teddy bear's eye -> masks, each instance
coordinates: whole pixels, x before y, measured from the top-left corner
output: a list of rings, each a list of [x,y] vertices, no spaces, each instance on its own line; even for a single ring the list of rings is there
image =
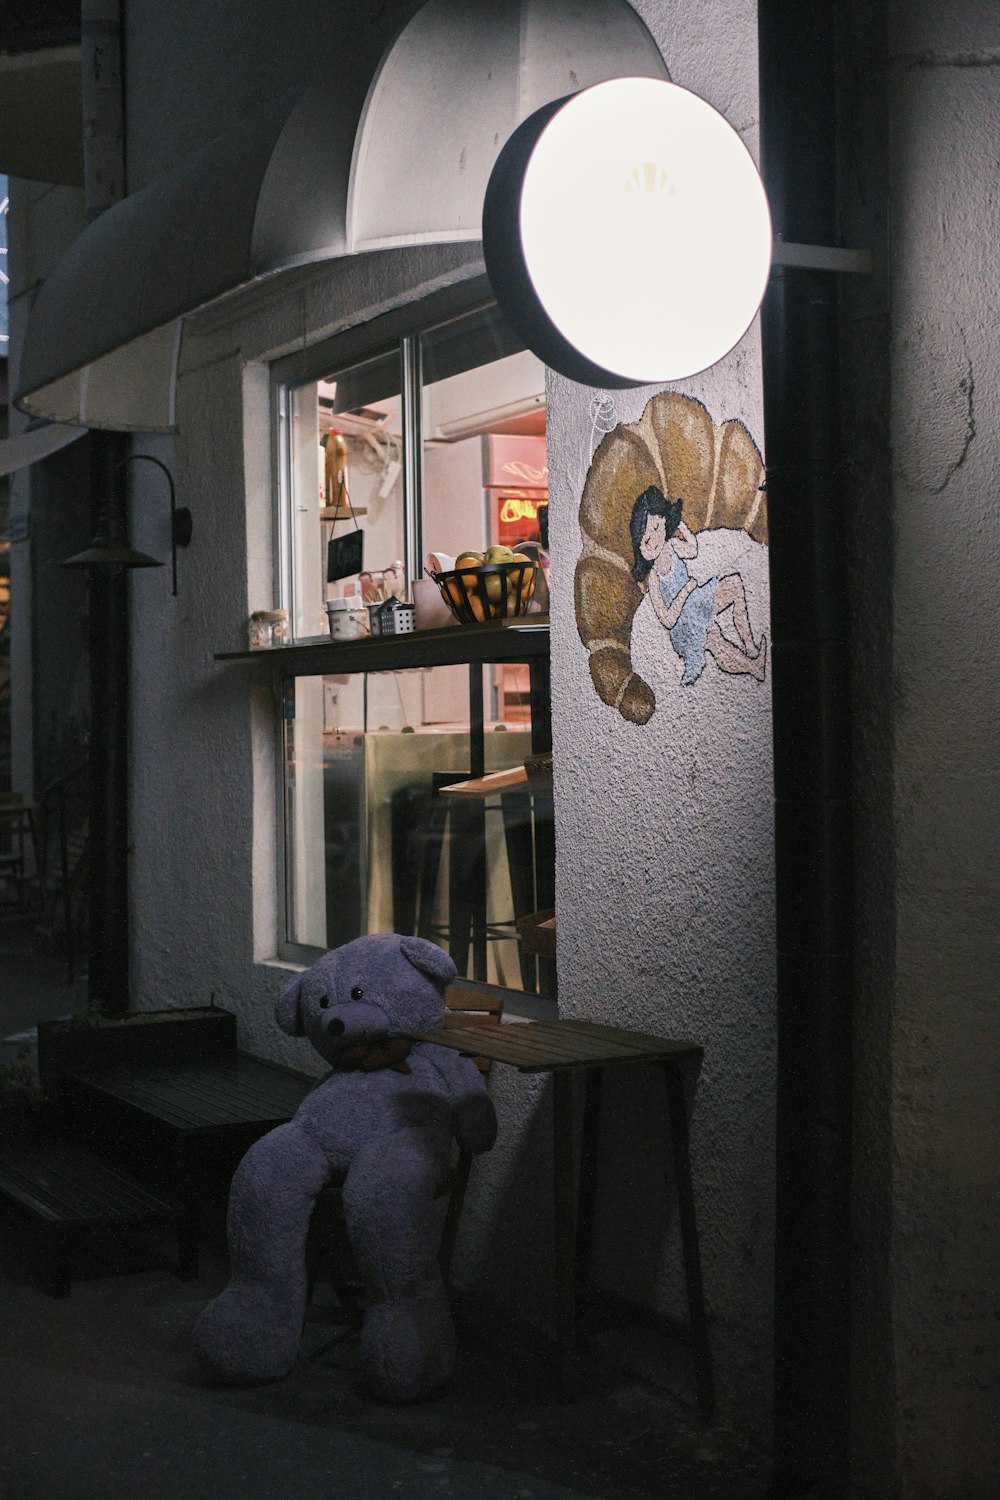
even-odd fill
[[[360,1000],[363,996],[364,990],[360,987],[354,986],[351,991],[351,998],[354,1000]]]
[[[321,997],[319,1002],[320,1008],[324,1009],[329,1007],[330,1003],[329,997],[324,995],[325,996]]]

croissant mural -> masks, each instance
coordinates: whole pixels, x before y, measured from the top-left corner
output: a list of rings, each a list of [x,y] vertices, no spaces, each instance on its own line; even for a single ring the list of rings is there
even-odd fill
[[[742,580],[736,572],[700,585],[688,580],[684,558],[698,555],[697,534],[722,527],[742,531],[755,541],[767,544],[763,459],[747,428],[737,419],[716,424],[701,401],[670,391],[651,398],[637,423],[622,423],[606,434],[594,454],[585,483],[579,513],[583,549],[575,573],[575,610],[580,637],[589,652],[590,673],[600,698],[633,724],[646,724],[655,709],[655,694],[631,666],[632,618],[649,589],[657,590],[652,603],[685,667],[683,683],[696,681],[708,655],[722,672],[748,672],[763,680],[766,642],[751,635]],[[680,580],[672,609],[665,567],[649,559],[673,537],[674,554],[669,559]],[[733,626],[723,635],[716,621],[730,608]]]

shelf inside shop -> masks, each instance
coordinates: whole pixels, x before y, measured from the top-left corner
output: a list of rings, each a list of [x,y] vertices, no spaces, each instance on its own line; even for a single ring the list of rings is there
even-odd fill
[[[216,661],[266,663],[288,675],[335,675],[473,663],[522,662],[549,656],[549,616],[531,615],[467,626],[458,625],[391,636],[370,637],[349,641],[333,641],[327,636],[312,637],[269,648],[215,653]]]

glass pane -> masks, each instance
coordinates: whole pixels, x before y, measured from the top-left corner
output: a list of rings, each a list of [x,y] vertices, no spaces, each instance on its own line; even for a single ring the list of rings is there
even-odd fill
[[[515,919],[552,904],[552,795],[546,786],[444,790],[449,783],[467,782],[471,767],[469,669],[459,668],[465,691],[457,692],[453,668],[288,680],[284,729],[287,942],[323,950],[368,932],[420,933],[450,951],[461,974],[505,986],[551,992],[553,975],[520,950]],[[532,749],[529,722],[508,726],[488,716],[481,739],[486,773],[521,768]]]
[[[548,612],[547,479],[544,365],[531,353],[521,349],[499,312],[494,308],[428,332],[422,338],[423,534],[426,571],[435,572],[454,566],[454,561],[496,563],[524,556],[539,564],[528,612]],[[490,711],[498,721],[513,725],[528,721],[528,670],[521,666],[500,666],[489,671]],[[499,579],[492,580],[497,602],[500,597]]]
[[[401,576],[391,571],[404,555],[402,487],[402,428],[399,357],[395,354],[379,357],[291,391],[290,497],[292,598],[292,631],[296,640],[330,633],[328,601],[344,598],[363,606],[404,587]]]

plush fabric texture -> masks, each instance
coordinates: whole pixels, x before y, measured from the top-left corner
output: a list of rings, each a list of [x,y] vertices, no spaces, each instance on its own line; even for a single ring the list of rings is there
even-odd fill
[[[306,1097],[292,1121],[263,1136],[244,1157],[233,1178],[229,1205],[230,1284],[204,1309],[193,1332],[199,1357],[214,1377],[236,1385],[276,1380],[289,1372],[298,1355],[306,1298],[305,1244],[316,1195],[330,1183],[341,1183],[346,1228],[367,1290],[361,1341],[361,1369],[365,1387],[377,1398],[399,1402],[420,1399],[445,1385],[453,1372],[456,1336],[438,1262],[433,1203],[450,1170],[453,1139],[475,1154],[491,1149],[496,1135],[496,1114],[473,1062],[443,1047],[409,1041],[407,1034],[441,1027],[444,990],[457,971],[442,949],[420,938],[373,934],[330,952],[286,987],[276,1004],[276,1022],[288,1034],[307,1037],[332,1070]]]

